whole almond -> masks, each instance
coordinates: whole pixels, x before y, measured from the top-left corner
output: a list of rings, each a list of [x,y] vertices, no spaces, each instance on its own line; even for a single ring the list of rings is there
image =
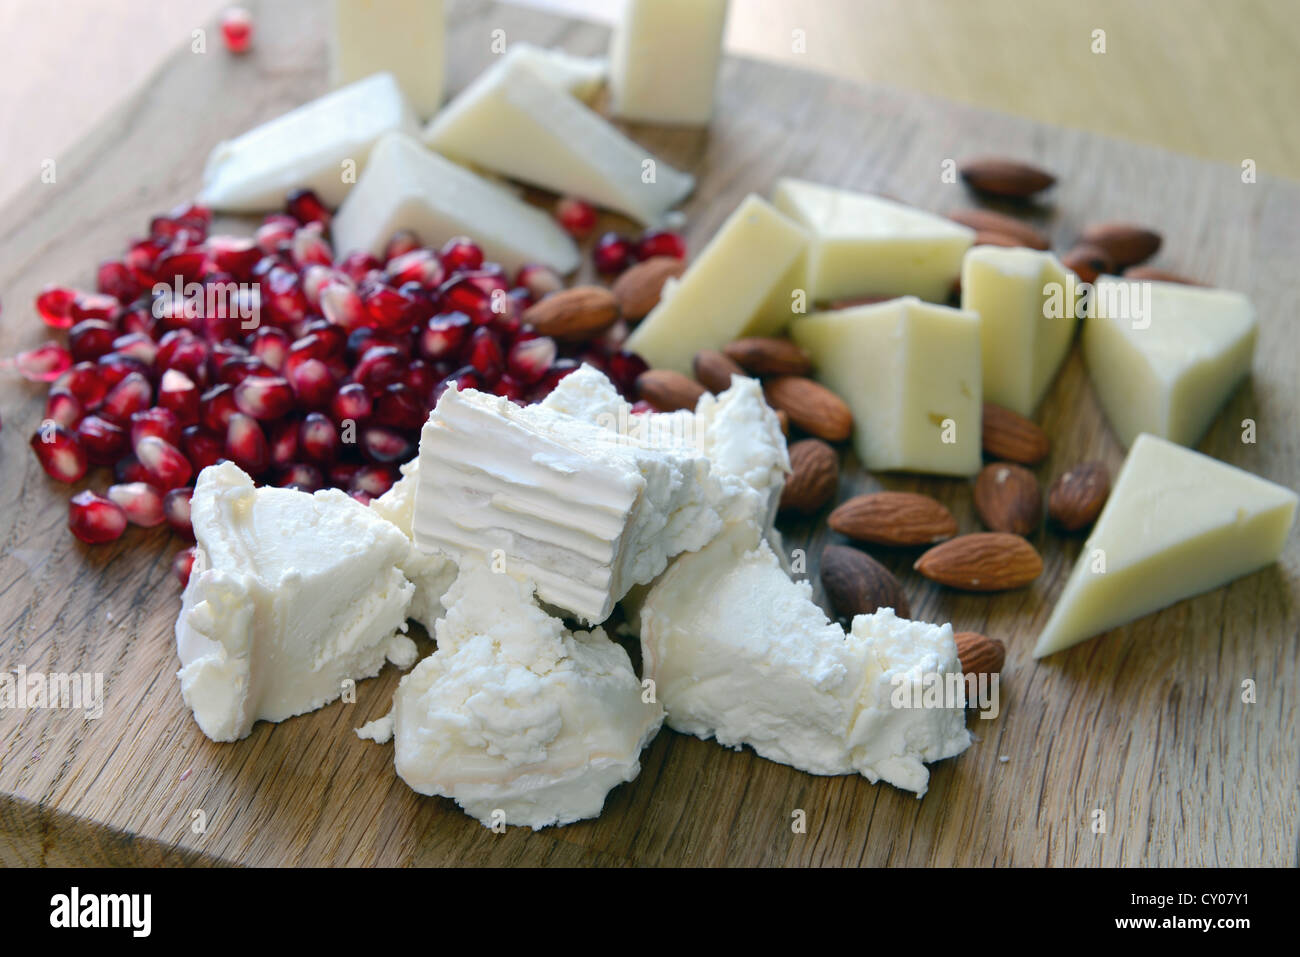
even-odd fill
[[[1124,269],[1123,274],[1124,278],[1136,280],[1167,282],[1197,286],[1201,286],[1205,284],[1178,274],[1154,267],[1144,266],[1134,266]]]
[[[954,636],[963,675],[991,675],[1000,673],[1005,663],[1006,647],[1002,640],[989,638],[977,632],[958,632]]]
[[[650,369],[640,374],[636,381],[638,397],[648,402],[660,411],[667,412],[683,409],[694,410],[699,398],[707,391],[703,386],[681,373],[666,369]]]
[[[686,268],[686,261],[670,256],[660,256],[650,258],[631,267],[621,274],[610,288],[622,315],[628,319],[637,320],[648,314],[659,302],[664,284],[669,278],[679,278]]]
[[[1046,457],[1050,449],[1050,443],[1045,432],[1033,422],[1017,413],[1004,407],[985,402],[982,408],[982,445],[984,453],[992,458],[1028,465],[1035,465]]]
[[[723,352],[752,375],[792,375],[807,376],[812,370],[812,363],[807,353],[793,342],[783,339],[759,337],[750,337],[732,341],[723,347]]]
[[[930,545],[956,535],[957,522],[949,510],[937,500],[918,493],[884,491],[852,497],[836,507],[827,520],[832,530],[855,540],[890,546]]]
[[[1010,248],[1023,247],[1023,243],[1016,237],[1001,233],[985,230],[976,231],[973,246],[988,245]]]
[[[1082,233],[1082,241],[1105,250],[1119,269],[1140,263],[1154,255],[1162,245],[1162,238],[1158,233],[1138,225],[1122,222],[1105,222],[1088,226]]]
[[[618,319],[619,311],[614,296],[608,289],[596,286],[575,286],[546,296],[525,310],[521,317],[522,322],[532,325],[539,334],[566,341],[578,341],[588,339],[608,328]]]
[[[1084,282],[1094,283],[1099,275],[1113,272],[1115,268],[1114,262],[1104,250],[1091,244],[1081,243],[1065,253],[1061,258],[1062,264],[1072,271]]]
[[[973,496],[975,508],[985,526],[991,530],[1026,536],[1038,528],[1042,512],[1042,498],[1038,483],[1032,472],[1022,466],[1006,463],[993,463],[984,467],[977,476]]]
[[[815,381],[801,376],[783,375],[768,379],[763,385],[767,403],[775,409],[785,411],[792,423],[812,435],[833,442],[843,441],[851,437],[853,422],[852,414],[847,404],[833,392]]]
[[[870,614],[883,607],[892,608],[899,617],[910,618],[910,606],[899,582],[889,570],[865,553],[851,547],[830,545],[823,550],[820,567],[820,576],[828,598],[837,616],[848,619],[861,614]]]
[[[1057,181],[1053,175],[1039,168],[1017,160],[997,157],[980,157],[962,162],[960,172],[967,185],[978,191],[1006,198],[1027,198],[1051,187]]]
[[[1055,524],[1066,531],[1076,531],[1093,524],[1104,506],[1110,492],[1110,479],[1106,467],[1100,462],[1093,461],[1076,465],[1056,479],[1048,490],[1048,515]]]
[[[979,232],[995,233],[1013,237],[1019,240],[1021,245],[1040,250],[1046,250],[1051,247],[1048,237],[1038,229],[1013,217],[992,211],[979,209],[964,209],[951,212],[947,214],[949,218]]]
[[[716,350],[701,350],[694,358],[692,367],[695,378],[710,392],[718,393],[730,388],[733,375],[746,375],[745,371],[725,354]]]
[[[811,438],[798,441],[789,446],[789,455],[792,472],[786,482],[779,503],[779,508],[810,515],[822,508],[835,494],[838,482],[839,468],[838,454],[830,445],[819,439]]]
[[[1041,558],[1033,546],[1020,536],[1001,532],[983,532],[959,536],[929,549],[914,564],[914,569],[925,577],[949,587],[978,592],[1001,591],[1025,586],[1038,577],[1043,567]]]

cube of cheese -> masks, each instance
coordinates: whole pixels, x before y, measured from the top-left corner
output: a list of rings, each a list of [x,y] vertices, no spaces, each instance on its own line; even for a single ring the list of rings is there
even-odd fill
[[[1034,657],[1043,657],[1182,600],[1220,586],[1275,561],[1281,553],[1295,518],[1297,493],[1224,463],[1149,434],[1140,434],[1134,442],[1108,500],[1035,647]]]
[[[1195,445],[1250,368],[1257,332],[1256,312],[1247,297],[1238,293],[1173,283],[1133,281],[1107,276],[1096,282],[1082,337],[1083,352],[1091,378],[1113,430],[1124,445],[1130,445],[1138,434],[1145,431],[1188,446]]]
[[[736,208],[672,289],[635,329],[627,341],[627,348],[641,354],[651,365],[690,373],[693,356],[700,350],[717,348],[739,336],[770,334],[775,324],[759,313],[775,285],[807,247],[807,232],[753,193]]]
[[[869,470],[894,470],[967,476],[978,471],[981,464],[981,374],[980,319],[975,313],[924,303],[912,296],[883,303],[819,313],[794,322],[791,333],[795,341],[810,353],[818,379],[848,402],[854,415],[854,444],[860,462]]]
[[[330,41],[331,79],[335,86],[347,84],[383,70],[391,71],[414,110],[423,118],[431,117],[441,105],[446,72],[444,46],[445,20],[443,0],[333,0]]]
[[[715,87],[729,0],[629,0],[613,35],[610,58],[611,110],[615,115],[629,120],[668,124],[703,125],[712,117]]]
[[[1069,348],[1076,325],[1076,281],[1052,253],[987,245],[971,248],[965,255],[962,270],[962,308],[981,315],[984,399],[1030,417],[1050,385]]]
[[[359,250],[379,254],[395,231],[406,229],[415,232],[425,244],[437,245],[457,235],[472,235],[487,257],[513,272],[525,263],[543,263],[563,274],[574,270],[579,262],[578,248],[552,217],[501,187],[430,151],[409,136],[392,134],[376,145],[370,164],[333,220],[333,240],[338,254]]]
[[[428,125],[423,138],[430,147],[457,161],[471,164],[556,193],[579,196],[643,222],[655,221],[693,190],[694,178],[670,166],[624,136],[597,113],[549,82],[536,65],[523,58],[509,56],[480,75]]]
[[[790,178],[779,180],[772,196],[776,207],[809,230],[811,237],[808,268],[809,296],[818,303],[864,296],[889,297],[911,295],[934,302],[946,302],[953,283],[960,273],[963,256],[974,240],[974,231],[960,224],[884,198]]]

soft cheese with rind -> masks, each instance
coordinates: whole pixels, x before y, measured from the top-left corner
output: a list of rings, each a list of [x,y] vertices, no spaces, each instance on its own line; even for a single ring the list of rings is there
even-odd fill
[[[455,580],[457,573],[456,565],[448,557],[435,553],[426,553],[416,547],[412,537],[416,490],[418,482],[418,457],[401,466],[402,477],[386,492],[371,502],[370,507],[383,518],[395,525],[410,540],[410,548],[407,555],[398,565],[415,589],[408,611],[408,617],[416,621],[432,634],[434,623],[445,613],[441,598]]]
[[[662,726],[663,708],[645,695],[626,652],[601,630],[571,632],[536,605],[531,584],[470,560],[446,597],[447,615],[436,624],[437,650],[403,678],[395,695],[392,722],[397,773],[418,793],[447,796],[487,827],[499,822],[538,829],[598,816],[609,790],[638,776],[640,752]],[[366,736],[381,736],[387,729],[373,722]]]
[[[206,735],[216,741],[234,741],[247,735],[257,720],[279,721],[320,707],[340,696],[345,678],[355,680],[378,674],[386,659],[406,668],[417,658],[414,643],[402,633],[414,589],[397,566],[409,555],[410,543],[398,529],[338,489],[310,494],[296,490],[254,486],[252,480],[231,462],[205,467],[196,483],[191,507],[197,552],[176,626],[182,696]]]

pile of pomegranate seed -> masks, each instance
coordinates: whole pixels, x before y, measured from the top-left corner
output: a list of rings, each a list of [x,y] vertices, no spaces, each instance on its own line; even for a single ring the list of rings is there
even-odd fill
[[[36,298],[36,311],[50,329],[66,333],[66,344],[51,341],[21,353],[7,363],[31,381],[50,383],[44,417],[30,443],[44,470],[57,481],[76,483],[95,467],[111,468],[113,478],[104,495],[83,490],[70,502],[69,527],[79,539],[92,543],[113,541],[130,525],[167,526],[192,542],[189,508],[193,482],[204,466],[232,460],[260,483],[309,490],[337,486],[364,503],[384,493],[399,478],[399,466],[416,455],[420,428],[449,383],[489,391],[521,404],[539,401],[584,360],[600,368],[629,397],[646,362],[619,347],[625,326],[587,343],[559,344],[520,321],[523,311],[537,299],[562,287],[562,279],[546,266],[525,266],[511,278],[469,238],[457,237],[438,249],[425,247],[410,233],[394,235],[382,258],[359,252],[335,259],[327,237],[331,213],[311,190],[289,195],[285,212],[266,216],[253,238],[209,234],[211,212],[191,204],[152,219],[147,237],[132,242],[122,257],[99,265],[95,292],[50,286]],[[176,561],[177,576],[186,579],[192,555]]]

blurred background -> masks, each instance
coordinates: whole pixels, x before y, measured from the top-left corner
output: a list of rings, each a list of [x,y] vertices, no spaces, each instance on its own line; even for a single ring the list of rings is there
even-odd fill
[[[846,77],[909,89],[1045,121],[1100,132],[1236,165],[1251,157],[1261,171],[1300,179],[1300,119],[1293,100],[1300,89],[1300,0],[762,0],[733,0],[725,44],[731,52]],[[143,83],[167,55],[190,42],[190,32],[230,4],[221,0],[0,0],[0,204],[36,174],[44,157],[58,157],[101,117]],[[517,0],[527,5],[611,23],[621,10],[619,0]],[[1105,53],[1094,53],[1097,30],[1104,31]]]

